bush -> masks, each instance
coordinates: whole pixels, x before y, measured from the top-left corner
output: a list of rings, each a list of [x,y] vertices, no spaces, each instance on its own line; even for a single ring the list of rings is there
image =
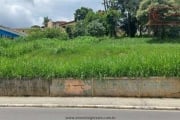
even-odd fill
[[[43,29],[32,29],[30,33],[27,37],[26,40],[32,40],[44,38],[48,38],[53,39],[54,38],[66,40],[67,38],[67,33],[61,28],[49,28],[45,29],[41,30]]]
[[[75,37],[80,36],[85,36],[87,34],[86,31],[86,26],[84,22],[82,21],[78,21],[80,22],[77,22],[75,26],[74,35]]]
[[[73,25],[67,26],[66,29],[66,33],[68,34],[68,38],[72,39],[73,38],[80,36],[86,36],[87,34],[86,30],[86,26],[84,22],[82,21],[77,22],[75,25]]]
[[[33,28],[34,29],[30,29],[29,32],[28,36],[24,39],[27,40],[33,40],[41,38],[44,38],[44,35],[42,30],[41,29],[37,29]]]
[[[46,38],[51,38],[49,39],[56,38],[63,39],[67,39],[67,33],[65,32],[66,31],[60,28],[48,28],[44,31],[45,37]]]
[[[99,22],[99,20],[95,20],[91,22],[90,22],[87,27],[87,30],[90,35],[95,36],[104,36],[106,32],[106,30],[102,23]]]
[[[66,33],[67,33],[69,38],[71,39],[75,37],[76,37],[75,34],[75,25],[70,25],[72,26],[67,26],[66,29]]]
[[[172,38],[176,38],[180,37],[180,27],[171,27],[170,29],[169,27],[168,34],[167,32],[168,37]]]

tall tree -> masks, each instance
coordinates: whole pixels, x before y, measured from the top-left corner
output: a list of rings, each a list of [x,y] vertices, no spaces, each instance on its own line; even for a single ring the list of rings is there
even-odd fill
[[[148,22],[149,18],[149,14],[150,10],[154,5],[154,7],[157,6],[171,6],[176,4],[176,2],[175,2],[176,0],[142,0],[140,3],[139,10],[138,8],[137,13],[136,15],[139,22],[140,30],[141,33],[141,28],[145,27]],[[163,26],[161,32],[159,29],[160,26],[156,25],[157,26],[153,26],[152,29],[154,33],[154,36],[159,36],[160,34],[162,38],[163,37],[165,29]]]
[[[149,10],[152,6],[163,5],[167,5],[168,6],[173,5],[174,2],[175,4],[174,0],[143,0],[140,2],[139,9],[137,10],[137,14],[136,15],[138,19],[141,23],[141,24],[145,25],[148,21]]]
[[[115,37],[118,35],[116,35],[117,21],[119,20],[120,16],[119,12],[115,10],[109,10],[107,14],[106,20],[108,29],[108,31],[111,37]]]
[[[179,6],[180,4],[180,0],[174,0],[174,3]]]
[[[104,8],[108,10],[109,9],[119,10],[123,13],[125,14],[125,12],[128,12],[132,14],[135,14],[138,8],[140,1],[143,1],[141,0],[103,0]]]
[[[104,8],[108,10],[111,9],[119,11],[121,13],[121,17],[122,16],[124,21],[120,20],[123,22],[120,24],[124,26],[120,28],[127,28],[122,30],[125,30],[126,34],[131,37],[135,36],[137,27],[136,26],[136,21],[137,23],[135,16],[137,10],[139,5],[140,0],[104,0],[104,3],[107,3],[103,5],[106,7]]]
[[[86,16],[89,12],[93,12],[93,10],[89,8],[84,7],[80,7],[82,8],[77,9],[74,14],[74,18],[76,22],[77,21],[84,20]]]

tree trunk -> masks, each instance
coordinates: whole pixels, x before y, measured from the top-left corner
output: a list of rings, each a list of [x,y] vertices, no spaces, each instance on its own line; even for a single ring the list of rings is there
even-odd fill
[[[131,37],[131,17],[129,11],[128,14],[128,36]]]
[[[104,6],[105,11],[107,11],[107,1],[105,0],[103,0],[104,4],[103,2]]]
[[[139,32],[140,32],[139,36],[142,37],[142,27],[144,26],[140,25],[139,26]]]
[[[154,31],[153,29],[154,33],[154,37],[158,37],[159,35],[159,26],[155,26],[153,27]]]
[[[163,24],[161,27],[161,39],[164,39],[165,35],[165,28]]]

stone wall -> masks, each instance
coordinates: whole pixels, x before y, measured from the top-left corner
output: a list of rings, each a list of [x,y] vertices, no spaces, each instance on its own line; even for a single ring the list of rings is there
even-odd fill
[[[58,96],[90,96],[95,97],[99,96],[126,97],[171,97],[180,98],[180,78],[175,78],[155,77],[151,77],[149,78],[116,78],[94,79],[81,80],[77,79],[62,79],[44,80],[40,79],[26,80],[0,80],[0,96]]]

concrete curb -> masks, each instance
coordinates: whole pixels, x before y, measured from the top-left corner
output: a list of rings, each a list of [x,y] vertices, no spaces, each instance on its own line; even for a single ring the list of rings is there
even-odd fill
[[[155,98],[145,98],[147,99],[141,98],[127,98],[107,97],[0,97],[0,107],[37,107],[56,108],[97,108],[116,109],[133,109],[152,110],[176,110],[180,111],[180,99],[158,98],[154,99]]]
[[[51,104],[0,104],[0,107],[40,107],[44,108],[42,107],[47,108],[99,108],[114,109],[132,109],[147,110],[176,110],[180,111],[180,107],[167,107],[151,106],[121,106],[105,105],[67,105]]]

